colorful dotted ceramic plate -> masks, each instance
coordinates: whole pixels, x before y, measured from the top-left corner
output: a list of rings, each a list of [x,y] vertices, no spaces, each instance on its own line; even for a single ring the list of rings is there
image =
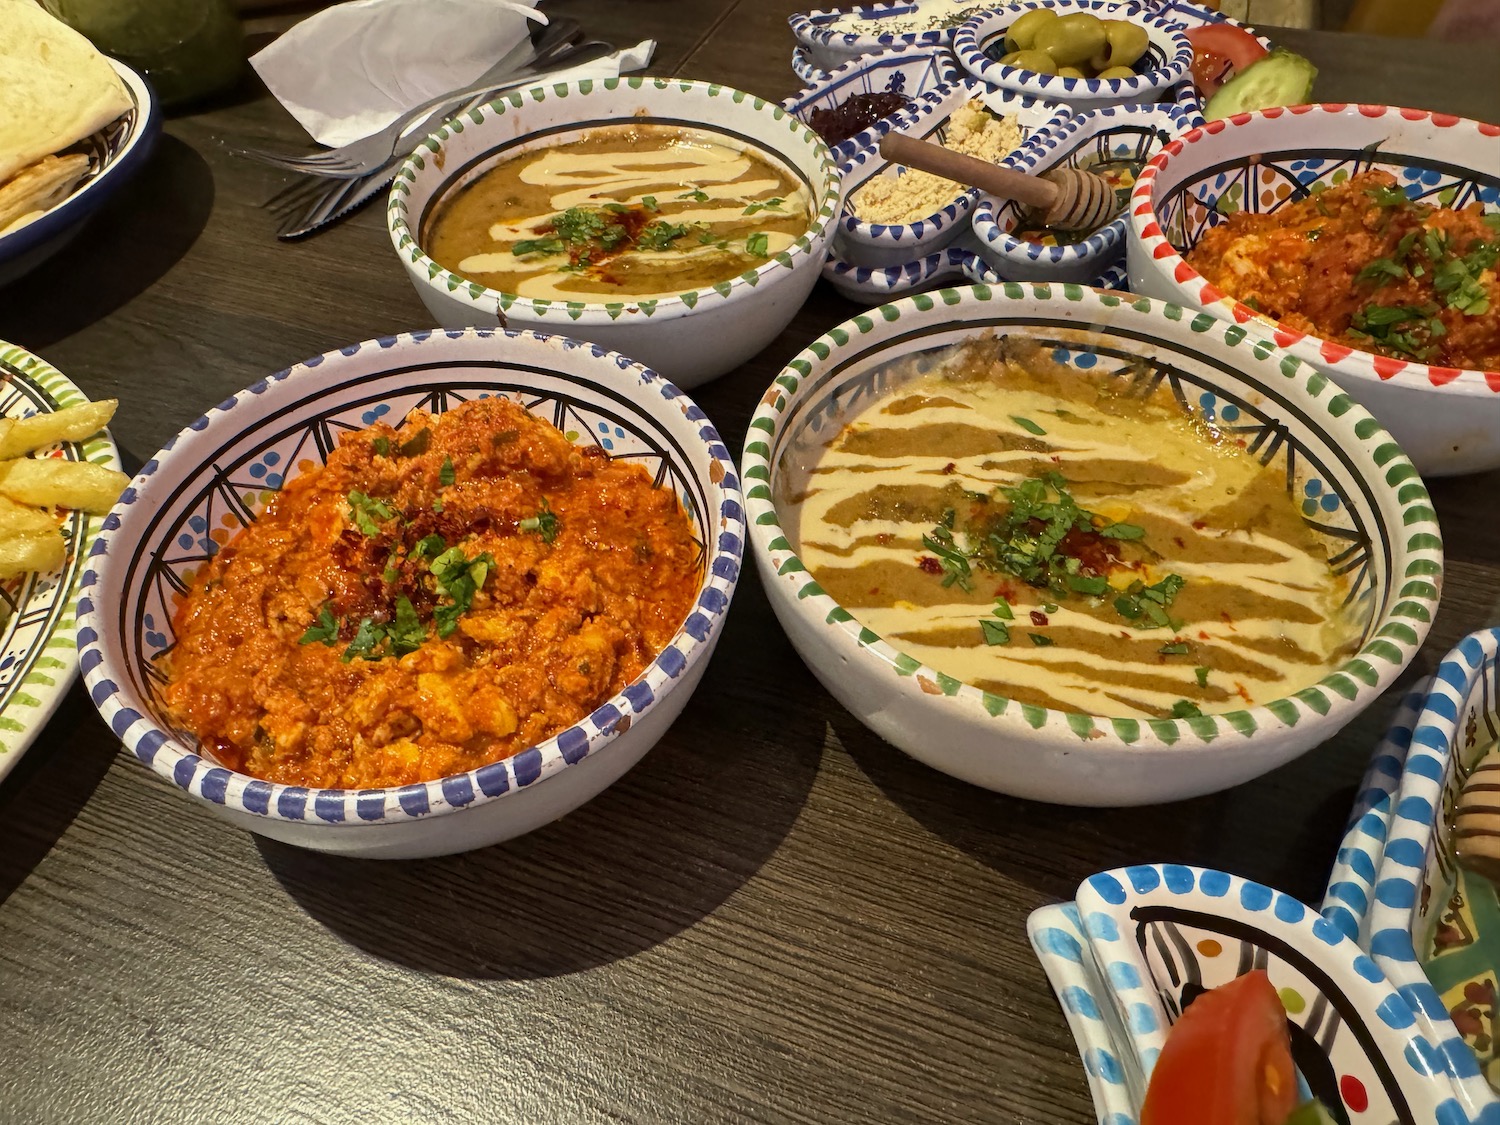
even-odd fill
[[[76,674],[75,616],[79,581],[88,547],[103,525],[103,518],[68,512],[60,525],[69,550],[61,568],[5,583],[0,589],[8,616],[0,632],[0,778],[12,769],[61,701]],[[24,417],[86,402],[84,394],[57,370],[23,349],[0,342],[0,417]],[[120,470],[117,449],[106,431],[82,443],[66,443],[37,452],[36,456],[89,462]]]
[[[1111,1125],[1134,1125],[1142,1091],[1174,1021],[1201,993],[1256,968],[1265,969],[1282,998],[1304,1096],[1317,1096],[1341,1124],[1461,1125],[1473,1119],[1462,1106],[1444,1055],[1422,1034],[1411,1007],[1351,939],[1299,901],[1265,886],[1218,871],[1165,864],[1136,866],[1095,875],[1080,886],[1074,914],[1059,916],[1055,907],[1034,915],[1029,928],[1032,942],[1076,1032],[1101,1118]]]

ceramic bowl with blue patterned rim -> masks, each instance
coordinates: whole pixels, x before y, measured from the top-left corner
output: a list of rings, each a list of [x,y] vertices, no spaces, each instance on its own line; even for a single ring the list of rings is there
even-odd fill
[[[1079,887],[1075,903],[1034,916],[1028,932],[1077,1038],[1102,1119],[1114,1125],[1135,1125],[1149,1076],[1177,1018],[1204,993],[1254,969],[1264,969],[1283,1002],[1302,1098],[1317,1097],[1339,1122],[1463,1125],[1482,1118],[1468,1112],[1442,1053],[1423,1032],[1410,1005],[1355,942],[1294,897],[1225,872],[1174,864],[1142,864],[1093,875]]]
[[[973,0],[895,0],[843,8],[814,10],[789,16],[789,25],[811,68],[830,71],[859,57],[891,49],[921,49],[952,46],[957,27],[989,5]]]
[[[914,50],[890,50],[856,60],[837,69],[781,103],[783,109],[810,127],[814,111],[835,109],[855,95],[891,93],[907,99],[904,109],[911,110],[929,94],[940,93],[961,78],[952,52],[944,47]],[[878,145],[879,140],[891,127],[894,112],[851,137],[831,146],[833,158],[841,163],[851,158],[857,151]]]
[[[869,305],[883,304],[902,296],[947,284],[971,282],[998,285],[1005,280],[988,264],[978,251],[971,231],[936,253],[899,265],[884,267],[860,267],[844,261],[831,252],[823,268],[823,277],[842,297]],[[1123,263],[1116,263],[1097,277],[1089,279],[1087,284],[1100,289],[1124,289],[1126,278]]]
[[[261,380],[193,422],[146,464],[108,517],[90,555],[79,611],[79,651],[90,696],[108,726],[148,769],[241,828],[299,846],[342,854],[395,858],[455,853],[520,835],[565,814],[595,796],[638,761],[680,712],[708,664],[738,579],[744,528],[738,477],[728,452],[704,413],[674,385],[636,362],[589,343],[559,336],[474,329],[414,333],[351,345]],[[401,787],[356,790],[320,789],[269,783],[223,767],[168,715],[160,694],[173,641],[173,616],[194,575],[292,477],[320,466],[343,435],[382,420],[397,424],[415,406],[439,413],[465,400],[504,395],[559,428],[576,444],[637,462],[679,497],[702,549],[700,586],[687,619],[643,673],[582,721],[515,755],[461,774]]]
[[[937,252],[971,229],[971,213],[980,196],[978,189],[955,186],[955,195],[931,215],[911,223],[880,223],[860,219],[854,210],[853,197],[876,177],[899,177],[908,173],[906,167],[887,162],[879,150],[877,136],[839,165],[845,200],[835,228],[832,253],[858,266],[879,267],[901,265]],[[956,81],[933,91],[916,107],[891,119],[885,132],[897,132],[934,143],[945,143],[953,113],[975,99],[996,115],[1015,120],[1023,144],[997,163],[1015,168],[1029,138],[1063,121],[1072,112],[1056,104],[993,89],[965,75]]]
[[[1148,103],[1173,97],[1172,88],[1188,74],[1194,53],[1179,23],[1156,17],[1137,5],[1120,4],[1109,0],[1024,0],[973,16],[955,34],[953,47],[961,66],[976,78],[1000,88],[1089,109],[1107,105]],[[1060,16],[1087,12],[1101,19],[1124,19],[1141,27],[1148,35],[1148,50],[1135,65],[1136,74],[1126,79],[1074,78],[1044,74],[998,62],[1004,52],[1005,33],[1011,24],[1029,11],[1041,8],[1055,9]]]
[[[1369,912],[1379,865],[1395,808],[1396,795],[1415,726],[1430,687],[1430,677],[1423,677],[1402,697],[1367,766],[1333,863],[1320,913],[1361,945],[1367,945]]]
[[[113,59],[109,61],[124,85],[133,107],[96,133],[66,151],[87,154],[91,166],[78,186],[63,200],[27,224],[0,235],[0,285],[20,277],[65,245],[86,221],[124,183],[144,165],[161,127],[161,107],[152,89],[142,76],[125,64]]]
[[[1449,817],[1465,780],[1487,750],[1500,743],[1500,629],[1488,629],[1466,636],[1439,664],[1417,720],[1400,776],[1388,832],[1380,852],[1365,931],[1370,952],[1437,1036],[1476,1106],[1492,1103],[1491,1082],[1500,1086],[1500,1044],[1496,1043],[1494,984],[1500,971],[1500,898],[1494,885],[1461,869],[1457,862]]]
[[[1477,202],[1488,212],[1500,211],[1500,126],[1425,111],[1378,106],[1329,104],[1270,109],[1210,122],[1169,143],[1143,172],[1130,199],[1127,259],[1132,291],[1189,305],[1271,336],[1279,345],[1330,376],[1388,427],[1425,475],[1442,475],[1500,468],[1500,371],[1463,370],[1380,356],[1282,326],[1208,283],[1184,258],[1207,230],[1237,211],[1270,212],[1309,195],[1316,185],[1334,185],[1370,168],[1389,171],[1411,199],[1459,207]]]
[[[1076,242],[1052,246],[1016,237],[1012,232],[1023,222],[1026,210],[1015,202],[982,195],[973,213],[973,227],[984,259],[1006,280],[1085,282],[1124,260],[1127,229],[1124,200],[1115,219]],[[1124,162],[1139,170],[1172,138],[1187,128],[1182,111],[1168,105],[1108,107],[1069,118],[1033,136],[1022,156],[1030,171],[1038,174],[1059,167],[1091,168],[1103,164]],[[1128,185],[1118,193],[1128,197]]]
[[[791,59],[791,68],[795,76],[807,87],[827,80],[832,72],[814,65],[806,48],[801,45],[794,47]],[[849,61],[856,63],[857,59]]]
[[[78,666],[75,633],[75,618],[80,579],[85,569],[88,546],[103,527],[104,517],[63,510],[59,529],[68,547],[64,560],[58,567],[0,583],[0,739],[0,778],[4,778],[22,757],[71,688]],[[61,373],[40,358],[19,347],[0,340],[0,418],[23,418],[85,403],[87,397]],[[106,429],[82,442],[65,442],[36,451],[36,457],[88,462],[117,470],[122,468],[116,446]]]
[[[814,285],[840,204],[840,174],[825,143],[804,124],[774,103],[719,84],[675,79],[629,76],[605,79],[585,79],[511,92],[448,120],[413,152],[394,178],[387,211],[388,230],[400,262],[429,311],[443,328],[498,325],[582,337],[636,359],[687,388],[736,368],[771,342],[799,309]],[[760,266],[715,284],[676,294],[581,301],[534,299],[494,290],[445,269],[426,254],[421,245],[437,207],[498,164],[523,153],[573,141],[594,129],[655,121],[719,134],[732,144],[757,148],[803,184],[811,200],[812,217],[806,230],[792,244]]]
[[[1429,627],[1438,599],[1443,554],[1436,517],[1414,469],[1381,426],[1319,373],[1235,326],[1155,301],[1076,286],[1003,284],[912,295],[840,324],[789,362],[763,397],[750,425],[742,459],[753,552],[773,608],[794,646],[829,692],[875,733],[916,758],[965,781],[1017,796],[1074,805],[1137,805],[1181,799],[1227,788],[1269,771],[1323,742],[1375,700],[1414,657]],[[858,621],[815,581],[793,549],[782,521],[792,505],[784,490],[793,464],[807,460],[865,404],[889,390],[902,360],[994,332],[1037,339],[1057,361],[1096,373],[1135,374],[1144,364],[1169,385],[1184,408],[1238,435],[1263,463],[1281,470],[1309,525],[1325,537],[1331,562],[1349,581],[1348,614],[1361,624],[1358,651],[1321,679],[1262,706],[1184,719],[1136,719],[1048,710],[975,688],[914,659]]]

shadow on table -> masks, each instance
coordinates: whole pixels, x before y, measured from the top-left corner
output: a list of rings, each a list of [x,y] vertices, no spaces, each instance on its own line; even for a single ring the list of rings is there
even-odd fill
[[[110,314],[149,288],[187,253],[207,224],[216,194],[211,170],[202,157],[184,142],[166,134],[160,136],[146,166],[94,215],[62,249],[20,279],[0,289],[0,338],[40,351]]]
[[[905,755],[844,712],[833,723],[841,744],[871,781],[910,816],[952,846],[1038,892],[1036,905],[1072,899],[1079,883],[1096,872],[1118,866],[1163,861],[1221,869],[1260,881],[1311,903],[1320,902],[1367,759],[1395,708],[1395,696],[1370,708],[1334,740],[1267,775],[1228,791],[1170,804],[1132,808],[1089,809],[1027,801],[995,793],[956,780]]]
[[[421,970],[456,977],[525,979],[572,973],[641,953],[700,921],[754,876],[782,841],[799,815],[818,770],[823,746],[823,722],[812,710],[768,712],[783,670],[796,660],[748,570],[721,643],[695,695],[664,739],[620,782],[562,820],[516,840],[467,854],[428,860],[381,862],[327,856],[256,838],[268,867],[292,898],[330,930],[369,954]]]
[[[119,744],[111,737],[100,738],[98,728],[101,723],[81,684],[76,682],[48,724],[39,732],[33,744],[0,785],[0,903],[4,902],[60,839],[100,783],[114,759]]]

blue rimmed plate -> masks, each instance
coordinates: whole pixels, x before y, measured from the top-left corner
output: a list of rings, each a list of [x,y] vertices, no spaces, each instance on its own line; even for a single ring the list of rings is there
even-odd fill
[[[109,59],[133,101],[131,110],[69,150],[88,154],[91,168],[68,197],[31,222],[0,236],[0,285],[20,277],[62,247],[111,194],[143,165],[161,128],[161,111],[156,96],[144,78],[125,64]]]
[[[1097,1103],[1101,1118],[1113,1125],[1134,1125],[1144,1084],[1176,1019],[1201,993],[1254,969],[1265,969],[1282,998],[1304,1095],[1316,1095],[1342,1122],[1454,1123],[1474,1120],[1461,1103],[1444,1055],[1425,1037],[1410,1006],[1356,943],[1299,901],[1257,883],[1218,871],[1157,863],[1099,873],[1080,885],[1073,915],[1039,912],[1028,927],[1034,946],[1074,1029],[1096,1094],[1104,1087],[1107,1100]]]

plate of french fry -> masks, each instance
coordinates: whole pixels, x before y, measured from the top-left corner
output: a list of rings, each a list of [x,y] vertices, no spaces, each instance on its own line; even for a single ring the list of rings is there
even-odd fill
[[[100,530],[105,516],[128,483],[107,426],[118,404],[113,400],[91,401],[61,373],[27,351],[0,341],[0,779],[11,770],[67,692],[77,671],[75,620],[78,583],[90,545]]]

